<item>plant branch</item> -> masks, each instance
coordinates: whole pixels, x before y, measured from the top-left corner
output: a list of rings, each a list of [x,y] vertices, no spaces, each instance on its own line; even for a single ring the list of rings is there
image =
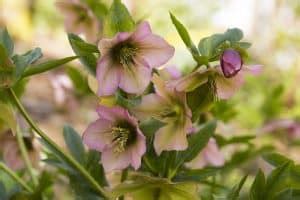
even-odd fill
[[[45,142],[59,153],[61,157],[79,172],[93,187],[100,194],[107,199],[111,199],[111,195],[99,185],[97,181],[84,169],[84,167],[79,164],[74,158],[67,154],[51,139],[41,130],[31,118],[25,109],[12,89],[10,87],[9,91],[18,109],[22,115],[31,127]]]

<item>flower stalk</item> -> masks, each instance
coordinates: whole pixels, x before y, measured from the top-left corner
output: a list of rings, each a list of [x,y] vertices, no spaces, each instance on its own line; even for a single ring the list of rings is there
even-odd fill
[[[33,192],[33,189],[24,182],[17,174],[7,167],[4,163],[0,162],[0,170],[2,170],[6,173],[13,179],[18,183],[26,190],[31,193]]]
[[[97,182],[74,158],[67,154],[53,141],[41,130],[31,118],[23,106],[13,90],[9,88],[9,92],[15,104],[20,112],[27,122],[36,133],[43,139],[53,148],[60,154],[60,156],[79,172],[93,187],[100,194],[107,199],[111,199],[111,198],[108,192],[101,187]]]
[[[30,176],[32,180],[34,186],[35,188],[38,184],[37,178],[35,176],[33,170],[32,164],[29,158],[28,152],[25,145],[22,134],[21,133],[19,129],[20,128],[17,128],[16,135],[17,140],[19,148],[20,148],[22,158],[24,162]]]

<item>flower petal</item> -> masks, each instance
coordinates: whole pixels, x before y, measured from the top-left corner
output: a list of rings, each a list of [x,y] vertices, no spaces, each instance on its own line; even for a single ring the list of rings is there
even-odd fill
[[[131,151],[128,150],[121,153],[117,153],[113,152],[113,149],[108,149],[104,151],[103,150],[101,157],[101,161],[103,165],[105,172],[110,172],[114,170],[121,170],[129,166],[131,161]]]
[[[90,124],[83,134],[83,142],[91,149],[93,149],[102,152],[107,146],[111,144],[112,140],[112,135],[108,133],[111,131],[112,123],[111,121],[104,119],[98,119],[98,120]]]
[[[131,163],[132,167],[136,170],[140,167],[141,163],[141,160],[142,156],[146,151],[146,141],[145,137],[138,128],[137,133],[138,131],[137,141],[135,145],[130,149],[131,151]]]
[[[217,94],[220,99],[228,99],[234,95],[242,86],[244,83],[244,73],[240,73],[243,71],[241,71],[238,73],[233,77],[229,78],[225,78],[222,74],[216,73],[215,81],[217,90]]]
[[[97,66],[97,78],[99,86],[98,89],[98,95],[101,96],[109,96],[113,94],[114,94],[118,87],[120,79],[119,66],[118,64],[113,63],[113,61],[107,56],[105,56],[100,59]]]
[[[125,32],[119,32],[115,37],[111,38],[104,38],[99,41],[98,46],[100,53],[101,51],[102,56],[105,56],[110,53],[110,51],[113,47],[119,43],[126,41],[130,36],[132,34]]]
[[[149,84],[151,79],[151,69],[137,63],[135,64],[137,65],[124,67],[122,69],[120,80],[119,87],[125,91],[125,92],[133,94],[142,94]]]
[[[243,72],[249,73],[253,75],[259,75],[262,71],[262,65],[246,65],[248,66],[243,66],[242,71]]]
[[[125,119],[129,115],[128,111],[123,108],[119,106],[110,107],[102,106],[98,106],[97,111],[98,114],[101,119],[105,119],[111,121],[116,121],[120,119]]]
[[[182,126],[176,123],[177,122],[172,123],[172,122],[168,124],[159,129],[155,134],[154,143],[154,147],[157,154],[159,155],[165,150],[169,151],[172,150],[185,150],[188,146],[188,144],[186,136],[186,129]]]
[[[159,36],[152,34],[149,24],[146,22],[142,22],[137,28],[135,32],[132,34],[131,38],[137,45],[139,50],[138,54],[148,63],[151,68],[155,67],[159,67],[164,64],[172,57],[173,57],[175,49],[167,43],[164,39]]]
[[[138,119],[143,120],[148,119],[146,118],[154,117],[154,118],[159,115],[159,114],[167,105],[165,101],[159,96],[156,94],[152,94],[154,93],[143,96],[140,104],[133,108],[132,112]]]

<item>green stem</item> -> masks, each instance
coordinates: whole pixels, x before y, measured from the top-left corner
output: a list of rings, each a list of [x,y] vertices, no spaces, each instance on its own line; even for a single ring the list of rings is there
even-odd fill
[[[0,162],[0,169],[4,171],[6,173],[13,179],[18,183],[25,189],[29,192],[32,193],[33,191],[33,189],[29,186],[16,174],[3,163]]]
[[[34,187],[36,187],[38,183],[38,182],[34,174],[32,165],[24,142],[23,137],[19,129],[20,128],[17,128],[16,135],[17,140],[19,148],[20,148],[21,154],[22,157],[26,167],[33,182]]]
[[[97,181],[77,162],[74,158],[67,154],[52,140],[41,130],[31,118],[25,109],[12,89],[8,89],[18,109],[32,129],[50,146],[58,152],[62,158],[66,161],[80,173],[93,187],[100,194],[107,199],[111,199],[111,195],[99,185]]]
[[[122,172],[121,177],[121,183],[125,181],[127,179],[128,175],[128,169],[124,169]],[[124,200],[124,195],[123,195],[119,197],[119,200]]]

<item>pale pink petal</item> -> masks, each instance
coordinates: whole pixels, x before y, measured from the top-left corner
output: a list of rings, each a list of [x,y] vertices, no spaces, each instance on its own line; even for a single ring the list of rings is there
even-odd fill
[[[97,66],[97,78],[99,86],[98,89],[98,95],[101,96],[108,96],[113,95],[116,91],[118,87],[120,80],[120,78],[119,65],[114,63],[109,57],[105,56],[100,59]]]
[[[127,119],[129,114],[127,110],[119,106],[110,107],[102,106],[98,106],[97,111],[98,114],[101,119],[105,119],[111,121],[117,121],[121,119]]]
[[[212,165],[213,166],[220,166],[224,165],[225,161],[224,155],[222,154],[217,145],[215,139],[211,138],[208,143],[204,150],[203,149],[204,156],[208,163]]]
[[[136,116],[141,120],[144,120],[151,117],[159,117],[159,113],[160,113],[165,109],[163,108],[168,107],[168,105],[161,97],[156,94],[149,94],[142,97],[141,103],[132,109],[132,113]]]
[[[105,172],[110,172],[114,170],[120,170],[124,169],[130,165],[131,159],[131,151],[127,150],[121,153],[112,152],[115,150],[111,149],[106,149],[108,150],[103,151],[101,157],[101,161],[103,165]]]
[[[168,66],[166,67],[165,67],[159,70],[159,74],[163,77],[164,80],[174,80],[179,79],[182,75],[182,73],[174,66]]]
[[[83,134],[83,142],[91,149],[97,150],[98,151],[102,151],[111,144],[112,140],[112,135],[110,134],[112,126],[112,122],[108,120],[104,119],[98,119],[98,120],[90,124]]]
[[[168,82],[164,80],[159,76],[156,74],[154,74],[152,78],[152,82],[154,83],[155,92],[167,102],[172,103],[172,100],[171,100],[174,95],[174,88],[167,84]]]
[[[141,130],[137,130],[138,134],[136,144],[130,149],[131,153],[131,163],[132,167],[136,170],[140,167],[141,163],[141,160],[142,156],[146,151],[146,141],[145,136],[139,131]]]
[[[235,75],[235,76],[230,78],[226,78],[221,74],[217,73],[215,77],[215,81],[217,90],[217,94],[220,99],[228,99],[234,95],[242,86],[244,83],[244,73],[241,73],[241,70],[240,72]]]
[[[125,91],[125,92],[135,94],[142,94],[149,84],[151,79],[151,69],[148,68],[138,64],[134,65],[136,66],[126,66],[122,68],[122,73],[121,71],[122,76],[120,78],[120,82],[119,87]]]
[[[109,54],[112,48],[116,45],[127,40],[130,36],[132,34],[125,32],[119,32],[115,37],[111,38],[104,38],[99,41],[98,46],[99,50],[102,55],[103,56]]]
[[[186,129],[179,124],[174,122],[172,124],[172,122],[168,124],[159,129],[155,134],[154,143],[154,147],[157,154],[158,155],[160,155],[164,150],[168,151],[175,150],[182,151],[180,150],[185,150],[188,146],[188,144],[186,136]]]
[[[151,31],[149,24],[147,22],[143,22],[137,27],[136,31],[132,34],[131,38],[136,44],[138,48],[138,52],[139,56],[143,58],[149,65],[151,68],[155,67],[159,67],[164,64],[172,57],[173,57],[175,49],[167,43],[164,39],[159,36],[152,34]]]
[[[245,66],[245,64],[242,69],[242,71],[253,75],[257,75],[261,74],[262,70],[262,65],[249,65]]]

